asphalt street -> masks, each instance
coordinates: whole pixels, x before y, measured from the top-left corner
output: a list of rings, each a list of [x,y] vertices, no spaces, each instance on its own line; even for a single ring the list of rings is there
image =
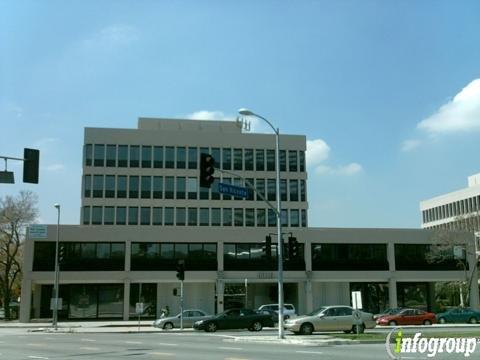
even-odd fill
[[[212,334],[201,332],[192,332],[182,333],[178,332],[130,333],[88,333],[64,332],[54,333],[41,331],[35,332],[20,328],[1,328],[0,333],[0,359],[16,360],[35,359],[129,359],[181,359],[190,360],[194,359],[205,360],[250,360],[333,359],[337,360],[350,359],[366,360],[375,359],[388,359],[384,344],[357,344],[325,346],[272,343],[248,343],[234,341],[240,336],[256,336],[275,335],[274,330],[260,333],[240,332],[219,332]],[[440,354],[434,359],[461,359],[463,355]]]

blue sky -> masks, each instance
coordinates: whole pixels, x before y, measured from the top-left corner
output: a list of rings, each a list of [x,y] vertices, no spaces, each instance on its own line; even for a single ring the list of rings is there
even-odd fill
[[[0,6],[0,155],[21,156],[24,146],[41,149],[40,185],[21,184],[21,163],[9,163],[9,169],[16,171],[17,185],[0,185],[0,196],[17,193],[22,189],[31,189],[39,194],[40,222],[56,223],[55,202],[62,204],[62,223],[79,223],[82,142],[84,127],[108,127],[135,128],[138,117],[183,117],[233,118],[240,107],[247,107],[266,117],[284,133],[306,134],[309,141],[308,170],[309,226],[346,227],[420,227],[419,201],[465,187],[469,175],[480,172],[480,45],[480,1],[300,1],[3,1]],[[266,130],[257,124],[256,131]]]

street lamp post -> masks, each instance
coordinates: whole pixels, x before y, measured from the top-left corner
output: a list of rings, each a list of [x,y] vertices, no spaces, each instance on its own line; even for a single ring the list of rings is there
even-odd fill
[[[279,132],[279,128],[275,128],[267,119],[247,109],[243,108],[238,111],[240,115],[247,116],[254,116],[266,122],[273,130],[276,136],[275,148],[276,164],[276,192],[277,206],[276,210],[277,226],[277,241],[278,263],[278,309],[279,307],[278,316],[278,326],[279,328],[278,335],[280,339],[284,339],[284,306],[283,283],[283,240],[282,236],[281,223],[280,178]]]
[[[59,287],[59,237],[60,215],[60,204],[57,203],[53,205],[57,210],[57,231],[56,235],[55,258],[55,268],[54,291],[54,301],[53,318],[52,325],[56,331],[58,327],[58,309]]]

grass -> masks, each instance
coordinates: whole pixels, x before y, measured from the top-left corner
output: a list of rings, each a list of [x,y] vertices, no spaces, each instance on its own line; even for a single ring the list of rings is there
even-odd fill
[[[440,332],[418,331],[404,331],[404,337],[414,336],[416,332],[421,332],[422,336],[428,338],[434,337],[439,338],[468,338],[475,337],[476,334],[471,332]],[[370,341],[378,341],[385,342],[388,333],[370,333],[358,334],[344,334],[340,333],[336,334],[331,334],[331,336],[338,338],[369,342]]]

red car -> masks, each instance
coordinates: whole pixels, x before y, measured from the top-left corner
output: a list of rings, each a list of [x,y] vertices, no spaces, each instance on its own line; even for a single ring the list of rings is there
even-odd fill
[[[388,325],[392,326],[401,325],[430,325],[436,322],[436,314],[417,309],[404,309],[396,314],[391,315],[387,315],[377,318],[377,325]]]

